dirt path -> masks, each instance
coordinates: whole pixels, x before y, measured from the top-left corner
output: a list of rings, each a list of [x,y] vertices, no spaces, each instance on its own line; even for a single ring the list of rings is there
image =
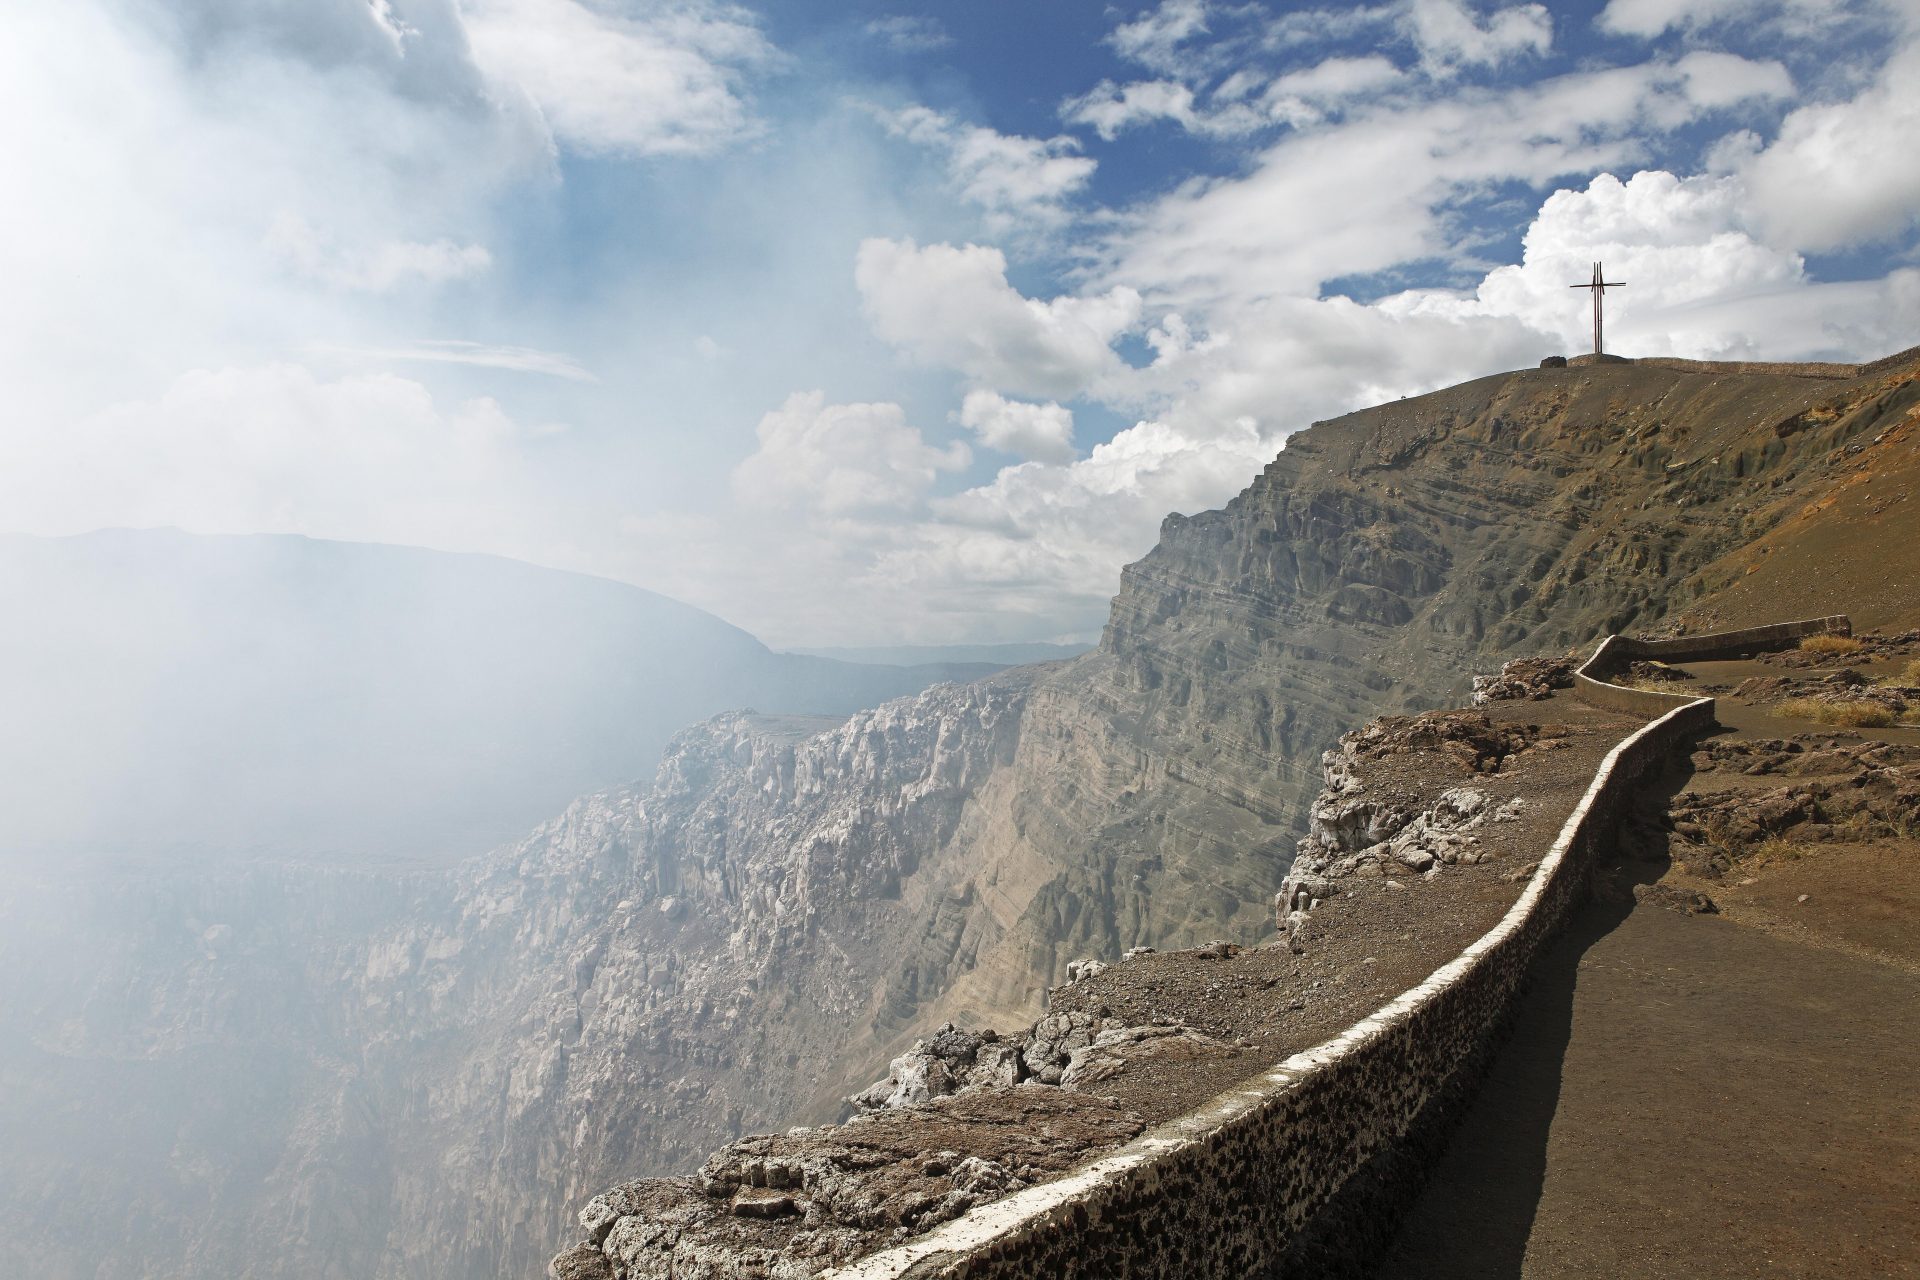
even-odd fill
[[[1603,889],[1548,955],[1485,1085],[1378,1275],[1383,1280],[1461,1277],[1920,1277],[1920,989],[1914,976],[1920,938],[1911,909],[1920,888],[1920,844],[1907,837],[1859,841],[1837,820],[1786,827],[1732,850],[1731,867],[1706,868],[1707,845],[1630,838]],[[1805,728],[1723,698],[1722,721],[1735,726],[1668,779],[1652,810],[1697,813],[1699,795],[1717,792],[1758,813],[1769,788],[1829,782],[1840,796],[1859,762],[1827,752],[1826,736],[1870,748],[1873,741],[1823,730],[1798,747],[1765,736]],[[1702,889],[1722,905],[1722,914],[1689,915],[1679,908]],[[1898,742],[1910,730],[1871,735]],[[1774,761],[1755,773],[1745,760]],[[1799,756],[1767,755],[1789,745]]]
[[[1412,1211],[1383,1277],[1696,1277],[1920,1275],[1920,1096],[1913,1088],[1920,1010],[1912,980],[1900,971],[1723,921],[1642,904],[1625,916],[1596,903],[1549,956],[1516,1029],[1423,1200]]]

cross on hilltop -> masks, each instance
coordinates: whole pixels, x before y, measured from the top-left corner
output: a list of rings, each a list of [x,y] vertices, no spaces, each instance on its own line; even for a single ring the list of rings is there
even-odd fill
[[[1625,282],[1608,282],[1604,280],[1602,264],[1596,261],[1593,265],[1592,282],[1568,286],[1575,289],[1588,289],[1592,291],[1593,314],[1594,356],[1602,355],[1602,299],[1605,289],[1612,287],[1624,287]]]

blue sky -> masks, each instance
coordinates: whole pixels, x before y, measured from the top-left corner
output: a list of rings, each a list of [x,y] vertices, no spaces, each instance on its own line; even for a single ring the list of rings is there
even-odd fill
[[[75,0],[17,15],[0,57],[1,161],[16,179],[0,199],[1,324],[0,526],[47,534],[121,525],[294,532],[493,552],[654,586],[787,644],[1069,638],[1097,632],[1122,565],[1150,548],[1163,514],[1219,505],[1309,421],[1580,347],[1588,316],[1566,286],[1600,256],[1630,287],[1609,299],[1611,346],[1633,354],[1869,358],[1919,341],[1920,4],[1631,0],[1556,6],[1416,0],[1334,8],[1171,0],[1156,5],[788,3],[763,8],[690,0]]]

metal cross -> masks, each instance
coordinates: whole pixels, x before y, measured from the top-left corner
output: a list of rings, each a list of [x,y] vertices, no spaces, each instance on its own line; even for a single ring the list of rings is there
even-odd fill
[[[1606,282],[1603,278],[1602,264],[1596,261],[1593,266],[1593,275],[1590,283],[1568,286],[1577,289],[1591,289],[1594,314],[1593,320],[1594,354],[1598,357],[1602,352],[1602,299],[1605,289],[1611,287],[1624,287],[1624,282]]]

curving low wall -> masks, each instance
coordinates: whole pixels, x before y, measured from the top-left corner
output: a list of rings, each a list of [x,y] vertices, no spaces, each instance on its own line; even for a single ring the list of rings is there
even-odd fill
[[[1426,980],[1331,1041],[1292,1057],[1184,1118],[1162,1125],[1062,1180],[1038,1185],[971,1212],[918,1239],[825,1274],[835,1280],[954,1280],[972,1278],[1157,1278],[1325,1276],[1351,1269],[1393,1230],[1390,1206],[1409,1193],[1444,1139],[1444,1118],[1470,1095],[1535,958],[1583,895],[1596,857],[1609,847],[1638,780],[1714,722],[1711,699],[1681,699],[1611,751],[1520,898],[1496,926]]]
[[[1851,635],[1851,623],[1845,614],[1664,640],[1637,640],[1617,635],[1609,636],[1574,674],[1575,695],[1593,705],[1634,715],[1658,715],[1696,700],[1693,695],[1641,689],[1607,682],[1636,658],[1675,662],[1736,658],[1789,646],[1809,636],[1825,634]]]

